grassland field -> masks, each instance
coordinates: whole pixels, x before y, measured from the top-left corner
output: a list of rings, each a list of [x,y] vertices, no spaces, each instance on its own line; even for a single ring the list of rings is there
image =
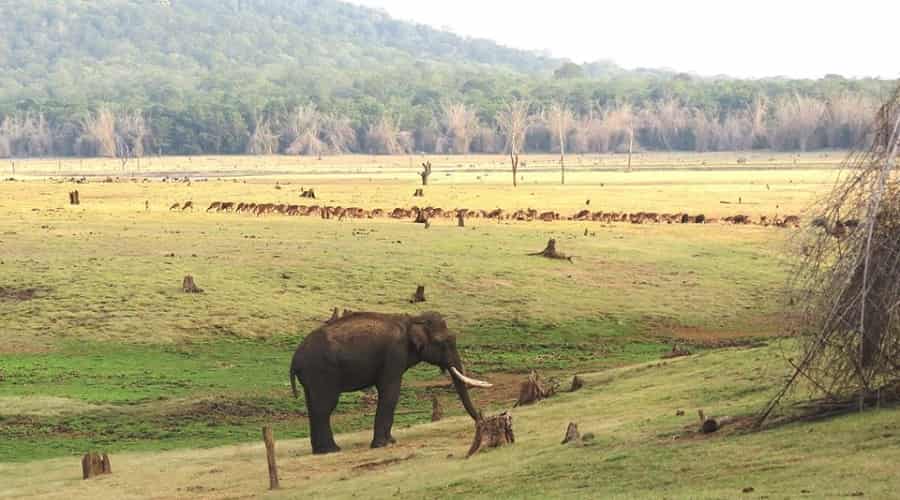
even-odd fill
[[[261,424],[272,424],[284,446],[279,449],[289,496],[298,494],[349,496],[364,489],[373,496],[666,496],[729,497],[740,492],[734,477],[769,487],[774,480],[796,494],[811,487],[795,471],[840,472],[847,482],[828,486],[831,493],[890,494],[890,481],[872,490],[851,469],[888,476],[878,457],[897,459],[895,432],[896,414],[886,409],[872,417],[881,433],[857,425],[863,415],[816,425],[821,451],[810,458],[804,431],[791,428],[709,442],[677,439],[691,422],[674,418],[674,408],[708,406],[734,414],[751,412],[784,377],[783,344],[751,348],[780,335],[781,292],[788,272],[787,248],[804,229],[723,225],[650,225],[470,220],[464,229],[449,220],[429,227],[388,219],[342,220],[204,212],[210,202],[299,203],[300,187],[315,187],[320,204],[382,208],[432,205],[444,208],[553,210],[571,214],[590,204],[591,210],[705,213],[709,216],[815,214],[815,200],[839,177],[840,151],[797,155],[645,154],[634,157],[634,172],[624,173],[624,155],[569,157],[566,186],[561,186],[554,157],[527,157],[519,188],[513,188],[504,157],[429,157],[436,167],[424,199],[413,199],[420,157],[234,157],[146,158],[123,165],[115,160],[18,160],[0,168],[0,192],[0,479],[0,496],[139,497],[153,484],[159,496],[243,497],[260,493],[246,467],[256,448]],[[472,393],[486,412],[510,407],[524,373],[534,369],[566,383],[573,373],[594,374],[588,391],[515,413],[522,437],[515,447],[487,454],[480,469],[459,460],[471,430],[461,417],[430,425],[430,395],[438,395],[451,416],[464,414],[448,381],[434,367],[418,367],[407,374],[397,419],[401,444],[387,452],[397,465],[361,447],[371,427],[374,402],[355,393],[342,396],[334,427],[353,443],[341,456],[315,461],[308,454],[304,401],[290,398],[287,363],[299,339],[329,317],[332,308],[401,312],[440,311],[456,332],[468,369],[498,386]],[[108,450],[140,475],[124,473],[93,485],[80,485],[67,464],[90,448]],[[597,444],[577,449],[558,448],[565,420],[577,418],[598,435]],[[841,446],[838,433],[857,433],[872,446],[838,464],[825,458]],[[531,257],[553,236],[573,263]],[[700,355],[658,366],[654,361],[676,343]],[[180,291],[181,278],[191,273],[206,293],[191,296]],[[164,481],[153,462],[160,459],[180,470],[171,481]],[[418,284],[426,285],[427,303],[414,305],[407,300]],[[199,210],[171,213],[169,205],[192,200]],[[67,191],[79,189],[82,205],[68,206]],[[16,470],[47,478],[39,485],[20,478]],[[398,477],[410,486],[395,492]]]

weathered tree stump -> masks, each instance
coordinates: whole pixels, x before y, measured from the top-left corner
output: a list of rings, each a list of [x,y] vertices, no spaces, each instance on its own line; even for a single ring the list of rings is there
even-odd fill
[[[705,434],[713,433],[719,430],[720,426],[716,419],[712,418],[707,418],[704,413],[702,409],[697,411],[701,422],[701,426],[700,431]]]
[[[70,205],[80,205],[80,202],[79,193],[76,189],[75,191],[69,192],[69,197]]]
[[[416,197],[424,197],[424,190],[421,188],[417,188],[419,189],[416,189],[413,196]]]
[[[581,437],[576,423],[570,422],[568,425],[565,436],[561,444],[565,445],[569,443],[580,443]]]
[[[573,378],[570,390],[570,392],[575,392],[581,389],[584,385],[584,380],[580,377],[576,375]]]
[[[410,301],[412,303],[420,303],[426,301],[425,294],[425,287],[420,284],[417,288]]]
[[[279,488],[279,482],[275,454],[275,444],[273,432],[271,426],[265,426],[263,429],[263,439],[265,444],[266,450],[270,488],[271,491]]]
[[[458,225],[458,227],[465,227],[465,217],[464,213],[461,211],[457,213]]]
[[[428,224],[428,219],[426,215],[424,210],[419,210],[416,216],[415,223],[420,224]]]
[[[101,454],[91,452],[84,455],[82,461],[83,479],[86,480],[98,476],[112,473],[110,461],[107,453]]]
[[[422,185],[427,187],[428,183],[428,179],[432,172],[432,165],[430,161],[422,162],[423,171],[419,174],[422,179]]]
[[[541,256],[547,258],[559,260],[567,260],[572,262],[572,257],[566,255],[557,251],[556,246],[557,243],[555,239],[551,238],[548,242],[546,247],[543,251],[529,254],[529,255],[534,256]]]
[[[486,449],[495,448],[514,443],[514,435],[512,425],[512,417],[507,411],[497,416],[479,420],[476,424],[476,431],[473,443],[467,455],[468,458],[477,453]]]
[[[183,280],[182,289],[184,293],[196,294],[203,293],[203,289],[199,288],[196,284],[194,278],[190,275],[186,275]]]
[[[443,417],[443,411],[439,400],[436,395],[432,395],[432,412],[431,421],[434,422],[440,421]]]
[[[536,372],[532,371],[528,378],[528,380],[522,383],[518,400],[515,405],[515,407],[533,404],[541,400],[552,396],[555,392],[553,387],[545,388]]]

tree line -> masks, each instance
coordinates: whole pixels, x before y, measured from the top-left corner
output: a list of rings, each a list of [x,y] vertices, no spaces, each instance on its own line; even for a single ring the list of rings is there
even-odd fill
[[[73,116],[22,109],[0,114],[0,157],[82,156],[87,157],[138,157],[150,154],[280,154],[318,156],[348,153],[384,154],[423,153],[451,154],[528,152],[601,153],[626,151],[629,145],[647,150],[726,151],[761,149],[796,151],[824,148],[851,148],[865,143],[869,123],[878,104],[877,99],[863,94],[846,92],[823,98],[794,93],[772,98],[757,96],[741,107],[726,109],[694,106],[671,97],[638,105],[627,102],[594,105],[580,109],[563,100],[546,103],[514,97],[499,104],[493,114],[461,101],[443,101],[427,116],[410,122],[386,110],[367,120],[354,119],[334,111],[323,111],[313,103],[256,109],[208,105],[175,112],[155,106],[144,111],[105,106]]]

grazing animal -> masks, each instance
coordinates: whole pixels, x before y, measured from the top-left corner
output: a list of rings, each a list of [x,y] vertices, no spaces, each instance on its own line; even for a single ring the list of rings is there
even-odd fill
[[[180,208],[181,206],[181,204],[177,202],[171,206],[169,210],[172,211]]]
[[[184,203],[184,204],[181,208],[182,212],[183,211],[190,209],[192,212],[194,208],[194,205],[192,201],[188,201]]]

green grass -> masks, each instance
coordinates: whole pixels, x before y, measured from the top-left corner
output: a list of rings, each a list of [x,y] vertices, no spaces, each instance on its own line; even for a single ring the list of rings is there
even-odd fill
[[[893,498],[900,483],[894,465],[900,460],[900,422],[896,406],[808,423],[794,423],[754,433],[736,424],[708,437],[697,434],[697,408],[712,416],[753,416],[780,386],[788,369],[780,355],[792,351],[793,346],[772,345],[752,348],[718,350],[669,361],[657,361],[585,374],[586,386],[576,393],[564,393],[536,405],[512,409],[516,444],[463,460],[471,438],[471,423],[465,416],[397,430],[395,448],[368,450],[369,430],[337,436],[344,452],[326,457],[311,457],[306,439],[292,440],[276,429],[278,460],[282,490],[267,494],[273,498],[326,497],[407,498],[720,498],[842,498],[862,493],[866,498]],[[81,481],[76,457],[19,464],[0,464],[0,475],[10,479],[0,483],[0,496],[64,495],[68,498],[116,498],[134,491],[165,497],[199,494],[218,497],[253,496],[266,494],[265,458],[256,428],[246,436],[256,444],[212,449],[189,449],[166,452],[119,452],[113,455],[115,475],[98,481]],[[582,446],[559,445],[568,422],[577,422],[582,434],[591,433],[596,437]],[[807,395],[802,392],[793,394],[788,403]]]
[[[389,158],[372,165],[369,158],[330,159],[314,176],[278,158],[284,176],[275,190],[275,178],[191,183],[131,182],[78,184],[83,205],[74,208],[63,204],[72,184],[38,180],[0,183],[0,287],[36,290],[33,300],[0,299],[0,461],[24,461],[73,454],[95,445],[117,451],[205,447],[255,440],[260,424],[273,421],[280,435],[301,438],[306,432],[303,402],[289,399],[287,367],[298,340],[329,317],[332,307],[393,312],[441,311],[456,332],[469,370],[504,382],[497,391],[475,394],[479,403],[493,410],[508,404],[518,391],[513,377],[533,369],[552,377],[658,359],[675,341],[699,351],[717,342],[777,334],[778,290],[786,277],[782,251],[788,231],[763,227],[602,225],[597,223],[500,223],[471,219],[463,230],[440,220],[431,227],[386,220],[345,221],[203,213],[203,207],[212,200],[296,202],[299,185],[314,182],[324,204],[372,207],[410,206],[416,176],[404,177],[408,159]],[[779,205],[796,209],[835,175],[832,170],[746,171],[699,172],[681,169],[637,173],[572,171],[572,185],[558,186],[550,173],[532,177],[547,182],[513,189],[498,182],[476,183],[475,175],[444,163],[447,171],[428,188],[427,203],[445,207],[554,209],[573,212],[592,199],[591,209],[707,212],[738,209],[718,202],[744,195],[748,213],[770,213]],[[438,394],[451,414],[461,413],[454,396],[432,367],[419,367],[407,375],[398,426],[417,424],[429,419],[431,394]],[[371,428],[371,410],[353,394],[344,396],[335,426],[345,432]],[[531,257],[553,236],[575,263]],[[179,289],[184,275],[193,274],[206,293],[186,296]],[[170,203],[191,199],[201,208],[192,214],[167,212]],[[417,284],[426,285],[427,303],[413,306],[407,300]],[[494,157],[488,168],[499,177],[505,167]],[[692,167],[683,157],[674,156],[677,166]],[[188,168],[169,162],[161,170]],[[647,158],[647,167],[669,160]],[[336,173],[366,167],[364,174]]]

